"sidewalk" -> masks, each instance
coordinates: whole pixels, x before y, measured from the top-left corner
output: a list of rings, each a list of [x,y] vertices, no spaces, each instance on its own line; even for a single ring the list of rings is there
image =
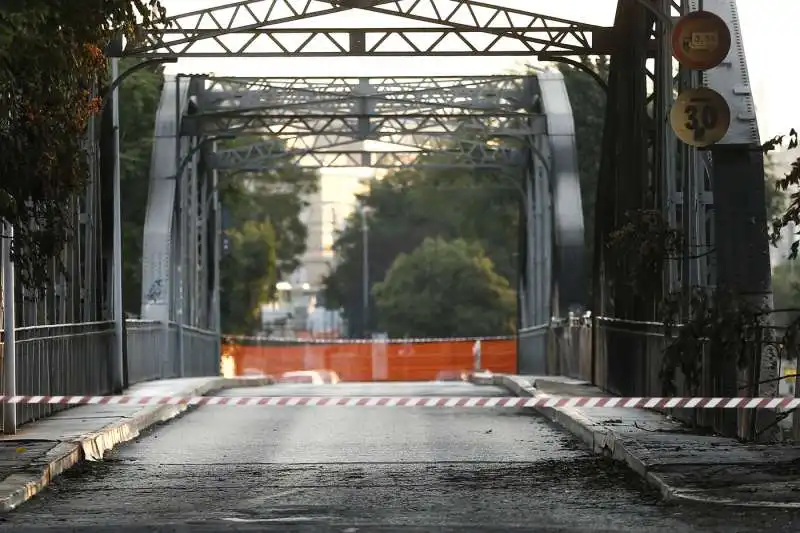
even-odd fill
[[[596,453],[624,462],[660,492],[666,501],[689,501],[737,506],[800,508],[800,447],[788,445],[767,445],[743,444],[734,439],[694,434],[686,426],[657,412],[640,409],[616,408],[536,408],[536,411],[574,434]],[[537,397],[558,396],[609,396],[601,390],[584,382],[559,377],[509,376],[495,376],[494,384],[504,387],[517,396]]]
[[[53,478],[84,460],[97,460],[102,458],[104,453],[119,444],[133,439],[149,427],[177,416],[187,410],[186,405],[163,405],[147,406],[125,405],[82,405],[21,426],[15,436],[0,436],[0,512],[10,511],[43,490]],[[126,396],[199,396],[228,388],[267,385],[273,382],[268,378],[236,378],[206,377],[162,380],[138,384],[125,391]]]

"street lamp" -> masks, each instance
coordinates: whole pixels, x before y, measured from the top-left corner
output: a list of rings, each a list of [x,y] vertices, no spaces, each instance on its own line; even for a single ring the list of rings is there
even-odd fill
[[[134,73],[152,64],[174,63],[178,60],[173,57],[155,58],[139,63],[119,74],[119,58],[126,45],[124,35],[119,35],[106,47],[106,52],[111,58],[111,82],[102,95],[102,106],[106,104],[108,97],[112,96],[113,164],[112,197],[113,207],[112,281],[112,311],[115,333],[115,348],[111,363],[111,383],[113,392],[120,392],[126,384],[126,375],[125,321],[122,302],[123,294],[122,271],[122,234],[120,136],[119,89],[122,82]]]
[[[368,233],[369,227],[367,217],[374,211],[374,209],[359,202],[358,209],[361,217],[362,227],[362,311],[363,333],[365,336],[369,328],[369,249],[369,240]]]

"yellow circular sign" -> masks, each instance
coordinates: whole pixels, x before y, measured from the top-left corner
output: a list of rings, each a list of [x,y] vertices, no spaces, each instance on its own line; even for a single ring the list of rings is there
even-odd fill
[[[697,11],[682,17],[676,24],[672,32],[672,45],[674,57],[685,67],[696,70],[706,70],[716,67],[724,61],[731,49],[731,32],[725,21],[718,16],[708,11]]]
[[[696,147],[707,147],[720,141],[727,133],[730,125],[731,115],[730,109],[724,97],[712,89],[704,87],[685,90],[677,98],[671,110],[670,121],[673,130],[678,138],[686,144]]]

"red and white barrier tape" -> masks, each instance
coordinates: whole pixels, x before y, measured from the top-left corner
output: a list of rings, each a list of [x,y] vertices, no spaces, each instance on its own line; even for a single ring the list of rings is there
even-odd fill
[[[291,396],[229,397],[200,396],[192,397],[166,396],[0,396],[0,403],[27,404],[106,405],[191,405],[262,406],[273,407],[298,406],[393,407],[466,408],[514,408],[547,407],[616,408],[666,409],[671,408],[790,409],[800,406],[800,398],[750,398],[746,397],[724,398],[658,398],[584,397],[443,397],[351,396],[347,397]]]

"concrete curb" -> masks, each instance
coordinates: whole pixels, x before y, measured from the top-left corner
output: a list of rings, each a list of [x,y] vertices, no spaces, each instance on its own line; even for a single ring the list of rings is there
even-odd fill
[[[42,458],[32,463],[24,470],[10,475],[0,483],[0,512],[9,512],[33,497],[47,487],[55,477],[84,461],[94,461],[102,459],[105,453],[118,445],[129,441],[139,436],[141,432],[154,425],[174,418],[186,411],[194,408],[184,405],[163,405],[144,407],[129,418],[113,423],[99,431],[85,435],[74,441],[59,443]],[[224,389],[269,385],[275,383],[272,378],[220,378],[209,379],[207,383],[182,393],[187,396],[200,396]]]
[[[711,504],[733,507],[764,507],[790,509],[800,509],[800,504],[790,502],[782,503],[763,501],[740,501],[703,495],[701,490],[692,490],[682,489],[672,486],[656,473],[650,471],[645,463],[626,447],[622,439],[611,429],[598,426],[572,408],[533,407],[532,409],[567,430],[586,444],[595,454],[602,455],[623,463],[640,476],[649,485],[659,491],[663,499],[668,502],[687,502]],[[491,384],[505,389],[516,396],[521,397],[547,398],[551,396],[538,391],[525,380],[516,376],[504,375],[495,375]]]

